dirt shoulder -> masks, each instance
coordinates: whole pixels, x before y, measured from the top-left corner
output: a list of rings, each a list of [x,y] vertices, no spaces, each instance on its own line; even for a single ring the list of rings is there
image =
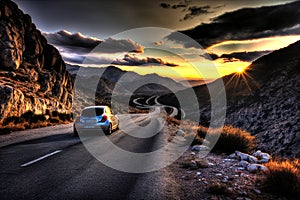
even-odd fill
[[[261,179],[263,175],[262,172],[255,174],[251,173],[242,167],[240,165],[237,159],[230,158],[226,155],[218,155],[210,152],[207,157],[203,159],[204,163],[202,167],[195,169],[186,168],[183,163],[192,160],[198,159],[198,153],[191,150],[190,148],[175,162],[171,165],[165,168],[165,175],[169,176],[164,179],[167,185],[176,184],[169,187],[173,189],[176,185],[176,195],[179,195],[177,199],[207,199],[214,200],[227,199],[245,200],[256,199],[260,200],[271,199],[280,199],[280,197],[274,196],[265,192],[261,189]],[[168,126],[169,131],[176,131],[176,127],[169,125]]]

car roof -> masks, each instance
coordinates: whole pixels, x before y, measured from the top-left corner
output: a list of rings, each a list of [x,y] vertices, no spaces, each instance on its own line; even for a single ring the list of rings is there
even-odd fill
[[[109,107],[104,105],[102,106],[89,106],[84,108],[83,110],[93,108],[104,108],[102,109]]]

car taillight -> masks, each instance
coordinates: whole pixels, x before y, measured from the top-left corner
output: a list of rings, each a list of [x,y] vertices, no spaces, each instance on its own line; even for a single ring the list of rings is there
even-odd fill
[[[109,118],[105,115],[103,115],[101,121],[99,122],[104,122]]]

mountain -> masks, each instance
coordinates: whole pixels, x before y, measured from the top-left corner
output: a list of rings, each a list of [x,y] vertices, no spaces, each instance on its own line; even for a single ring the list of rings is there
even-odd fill
[[[67,69],[72,75],[85,84],[81,84],[84,89],[90,89],[90,84],[100,78],[94,74],[102,74],[98,84],[98,90],[97,92],[103,96],[112,94],[112,93],[116,84],[118,87],[118,91],[121,91],[120,95],[125,94],[132,94],[134,90],[136,95],[147,96],[156,95],[160,95],[169,93],[173,91],[176,92],[182,90],[186,88],[181,84],[171,79],[166,77],[162,77],[156,74],[140,75],[134,72],[126,71],[120,69],[114,66],[102,67],[103,68],[89,67],[82,67],[80,70],[80,66],[76,65],[67,64]],[[148,82],[150,84],[144,84]]]
[[[300,151],[299,147],[300,141],[300,113],[299,109],[300,95],[299,91],[300,85],[300,41],[289,46],[275,51],[256,60],[245,70],[243,74],[234,73],[208,84],[210,88],[214,88],[217,92],[222,89],[217,87],[217,82],[221,80],[224,82],[227,99],[227,110],[226,123],[247,130],[259,140],[259,147],[263,150],[278,155],[293,157],[300,157]],[[208,126],[210,117],[210,97],[208,92],[207,85],[202,85],[193,88],[199,101],[201,114],[200,123]],[[164,103],[173,104],[175,97],[170,94],[159,99]],[[183,96],[186,92],[185,90],[178,92]]]
[[[9,0],[0,0],[0,40],[1,44],[0,49],[0,94],[1,98],[0,103],[0,125],[10,118],[15,117],[19,117],[26,112],[31,111],[36,114],[43,114],[55,111],[59,113],[70,113],[72,105],[72,78],[66,70],[65,64],[57,49],[50,45],[33,24],[29,15],[23,13],[17,6],[17,5]]]

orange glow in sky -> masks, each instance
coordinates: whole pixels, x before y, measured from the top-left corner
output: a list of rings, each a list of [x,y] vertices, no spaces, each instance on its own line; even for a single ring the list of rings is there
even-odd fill
[[[211,46],[211,47],[207,48],[207,52],[208,51],[218,55],[227,54],[235,52],[244,52],[257,51],[276,50],[287,46],[299,40],[300,40],[300,35],[295,35],[293,36],[282,36],[266,38],[249,40],[247,40],[225,41]]]

